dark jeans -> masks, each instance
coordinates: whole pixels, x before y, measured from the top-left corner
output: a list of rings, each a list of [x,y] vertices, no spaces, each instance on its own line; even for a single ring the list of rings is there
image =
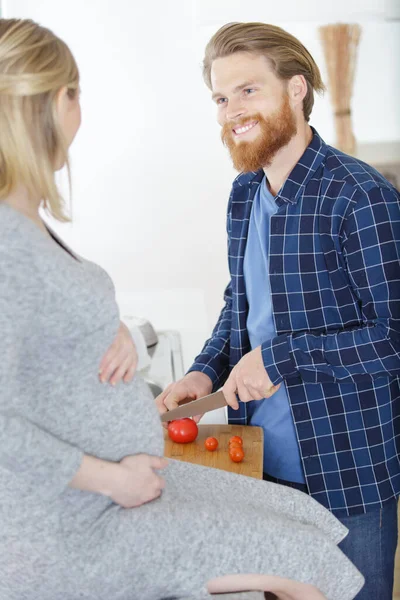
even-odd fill
[[[357,515],[341,517],[338,518],[349,530],[347,537],[340,543],[339,547],[365,577],[365,585],[354,600],[392,600],[393,593],[394,563],[397,544],[398,531],[397,514],[397,499],[393,499],[384,504],[384,508],[378,508],[369,512]],[[306,485],[277,479],[265,474],[263,479],[291,487],[309,493]]]

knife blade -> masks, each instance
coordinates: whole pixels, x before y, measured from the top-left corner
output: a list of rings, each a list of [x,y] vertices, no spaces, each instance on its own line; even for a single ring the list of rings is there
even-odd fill
[[[187,417],[199,415],[221,407],[228,406],[222,391],[218,391],[211,394],[186,403],[161,415],[161,421],[166,422]]]

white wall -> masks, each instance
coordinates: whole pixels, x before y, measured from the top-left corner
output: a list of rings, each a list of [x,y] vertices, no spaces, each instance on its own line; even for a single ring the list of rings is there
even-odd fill
[[[214,118],[214,107],[201,77],[202,52],[209,37],[222,23],[234,20],[264,20],[283,26],[300,38],[313,54],[325,73],[317,26],[325,22],[361,21],[363,27],[353,105],[355,133],[360,141],[400,139],[400,112],[397,107],[400,94],[400,22],[384,22],[384,0],[338,0],[331,2],[287,0],[276,2],[260,0],[157,0],[142,2],[127,0],[39,0],[3,0],[4,16],[32,18],[51,28],[69,44],[80,66],[82,91],[83,125],[72,148],[73,182],[73,226],[56,226],[66,240],[80,253],[103,265],[112,274],[121,300],[148,289],[176,290],[180,288],[179,316],[207,330],[215,319],[221,305],[221,294],[227,281],[225,227],[226,202],[234,172],[219,139],[219,130]],[[329,97],[316,101],[312,122],[328,142],[335,142]],[[175,309],[174,292],[169,292],[171,319]],[[193,294],[197,294],[196,311],[192,303]],[[205,306],[205,314],[198,315],[201,306]],[[142,316],[147,307],[141,305]]]

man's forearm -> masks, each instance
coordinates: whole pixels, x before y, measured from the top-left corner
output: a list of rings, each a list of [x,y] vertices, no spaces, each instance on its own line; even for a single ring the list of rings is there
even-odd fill
[[[374,378],[385,376],[400,377],[400,344],[396,336],[384,326],[376,324],[368,327],[364,325],[349,331],[343,330],[326,334],[319,334],[312,332],[297,332],[292,334],[278,336],[262,344],[262,352],[264,365],[271,379],[274,384],[297,375],[302,376],[304,380],[326,381],[327,376],[340,381],[356,381],[367,376]]]

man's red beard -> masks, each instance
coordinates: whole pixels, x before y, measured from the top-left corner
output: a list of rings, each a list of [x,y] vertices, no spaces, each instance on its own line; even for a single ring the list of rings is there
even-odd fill
[[[289,98],[285,94],[281,108],[272,115],[266,118],[259,113],[252,116],[244,118],[237,122],[225,123],[221,133],[221,137],[224,144],[228,147],[235,169],[241,172],[247,172],[256,171],[270,165],[274,157],[279,150],[287,145],[297,132],[296,119],[289,103]],[[257,121],[261,131],[254,141],[235,141],[232,129],[242,126],[255,121]]]

